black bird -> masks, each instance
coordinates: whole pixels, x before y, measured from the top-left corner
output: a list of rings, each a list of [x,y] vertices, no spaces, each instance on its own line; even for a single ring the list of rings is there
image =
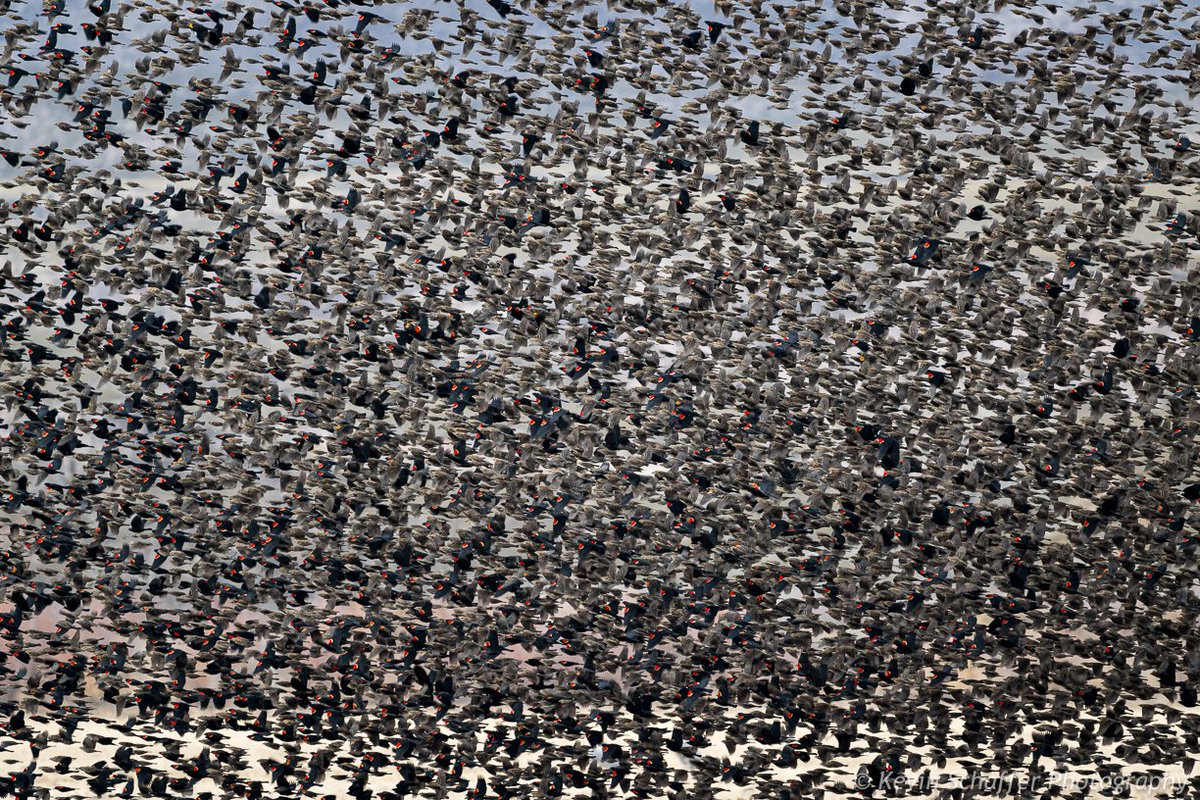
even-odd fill
[[[927,238],[923,238],[917,240],[914,246],[914,250],[909,259],[909,261],[920,266],[925,266],[929,264],[940,248],[940,241],[935,239]]]
[[[756,119],[750,122],[745,130],[741,132],[740,137],[742,142],[750,146],[757,146],[759,143],[759,132],[760,124]]]
[[[514,11],[514,7],[505,0],[486,0],[487,4],[503,18],[507,18],[509,14]]]
[[[677,214],[682,215],[687,213],[691,206],[691,200],[690,195],[686,188],[682,188],[675,201],[675,207]]]

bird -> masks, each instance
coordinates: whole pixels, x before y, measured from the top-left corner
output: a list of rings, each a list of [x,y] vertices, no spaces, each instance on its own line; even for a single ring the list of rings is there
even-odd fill
[[[1197,394],[1196,10],[1185,3],[976,2],[968,9],[878,1],[683,4],[246,2],[207,4],[0,2],[0,244],[0,793],[23,797],[535,797],[839,797],[905,785],[966,797],[962,776],[1052,778],[1080,798],[1115,775],[1182,786],[1196,756]]]

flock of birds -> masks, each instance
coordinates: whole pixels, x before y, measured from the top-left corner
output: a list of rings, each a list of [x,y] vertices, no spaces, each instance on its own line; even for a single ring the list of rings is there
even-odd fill
[[[1200,432],[1199,13],[1189,2],[802,0],[689,3],[281,0],[187,5],[136,0],[0,0],[0,324],[0,796],[214,798],[826,798],[894,795],[922,775],[1021,773],[1029,796],[1121,796],[1120,775],[1172,778],[1176,795],[1195,796],[1200,668],[1196,436]],[[980,793],[932,782],[925,795],[959,799]]]

